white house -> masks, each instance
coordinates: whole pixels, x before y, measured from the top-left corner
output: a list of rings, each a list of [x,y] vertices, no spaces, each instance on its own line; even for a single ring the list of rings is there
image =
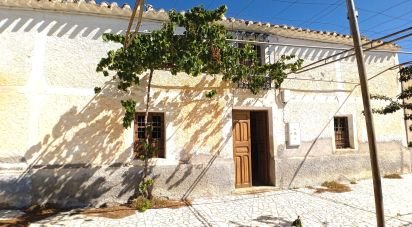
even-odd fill
[[[106,32],[124,33],[131,14],[130,6],[119,7],[116,3],[96,5],[93,1],[0,0],[0,207],[20,207],[35,203],[52,203],[64,206],[80,206],[114,201],[125,202],[134,192],[142,162],[135,159],[133,144],[139,136],[139,113],[144,110],[145,84],[131,92],[140,101],[136,108],[136,121],[130,129],[125,130],[122,125],[123,111],[119,101],[126,96],[116,89],[114,83],[95,72],[96,65],[108,50],[118,48],[114,44],[102,42],[101,35]],[[254,96],[248,90],[224,81],[218,76],[203,75],[195,78],[184,74],[173,76],[168,72],[155,72],[151,108],[151,120],[157,124],[157,136],[163,152],[151,161],[151,174],[155,179],[154,195],[163,197],[184,198],[230,194],[238,188],[264,185],[282,188],[305,186],[339,178],[357,179],[371,176],[366,130],[356,64],[353,57],[291,76],[282,85],[281,90],[270,87]],[[308,64],[351,47],[352,39],[347,35],[227,18],[220,22],[241,39],[256,39],[266,44],[258,44],[262,61],[273,62],[284,54],[294,54]],[[381,173],[411,172],[411,153],[406,147],[405,127],[401,113],[374,116]],[[391,44],[366,53],[365,59],[371,92],[394,96],[400,91],[396,70],[386,70],[398,63],[397,46]],[[167,17],[167,13],[162,10],[149,10],[144,13],[141,30],[156,30]],[[218,96],[212,99],[204,98],[204,92],[216,88]],[[102,93],[96,96],[93,89],[97,86],[103,87]]]

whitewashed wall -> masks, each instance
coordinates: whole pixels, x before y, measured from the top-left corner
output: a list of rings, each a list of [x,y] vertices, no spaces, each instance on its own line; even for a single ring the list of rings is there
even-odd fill
[[[108,50],[119,46],[102,42],[101,35],[105,32],[121,32],[127,25],[127,19],[60,12],[0,8],[0,142],[0,176],[0,191],[5,204],[20,204],[52,202],[57,203],[64,201],[68,205],[81,205],[81,201],[96,204],[107,201],[124,200],[133,193],[137,175],[141,169],[141,163],[133,159],[132,145],[133,139],[133,129],[124,130],[121,123],[123,113],[119,100],[126,97],[117,91],[114,84],[95,72],[96,65]],[[367,175],[366,133],[359,89],[353,84],[339,83],[335,81],[358,81],[354,58],[348,60],[336,63],[296,76],[302,80],[286,80],[282,88],[291,91],[291,99],[286,104],[281,101],[278,90],[271,89],[254,96],[248,90],[240,90],[217,77],[201,76],[194,78],[181,74],[174,76],[167,72],[156,72],[153,82],[153,99],[150,110],[165,112],[166,132],[166,159],[153,159],[153,174],[156,178],[156,193],[161,196],[173,197],[227,194],[234,190],[232,123],[232,109],[268,109],[270,129],[271,177],[274,185],[284,187],[293,184],[302,185],[337,177],[339,170],[332,171],[326,167],[322,174],[310,177],[321,166],[333,166],[338,162],[344,163],[343,170],[351,168],[353,159],[362,160],[360,173],[355,177],[363,177]],[[406,161],[410,153],[403,153],[402,144],[405,132],[400,113],[392,115],[375,117],[377,135],[383,159],[389,160],[387,171],[398,171],[408,165],[400,162],[401,153]],[[340,153],[333,149],[333,126],[330,122],[334,115],[349,115],[353,117],[356,146],[354,150]],[[272,62],[282,54],[294,54],[305,60],[305,64],[337,52],[317,49],[276,47],[272,46],[267,49]],[[371,91],[394,96],[399,90],[395,71],[388,71],[370,81]],[[398,57],[394,54],[374,53],[366,57],[368,72],[371,76],[396,63]],[[292,148],[285,146],[285,125],[289,122],[300,123],[301,146]],[[315,45],[334,45],[326,43],[275,36],[271,36],[269,41]],[[138,102],[136,112],[144,109],[144,83],[146,76],[142,75],[142,87],[131,91]],[[212,89],[218,89],[218,98],[210,99],[204,98],[204,92]],[[152,30],[160,25],[155,22],[147,22],[142,24],[142,30]],[[102,93],[96,96],[93,90],[95,86],[103,87]],[[11,169],[16,170],[11,176],[5,176]],[[310,164],[305,163],[307,153],[310,158]]]

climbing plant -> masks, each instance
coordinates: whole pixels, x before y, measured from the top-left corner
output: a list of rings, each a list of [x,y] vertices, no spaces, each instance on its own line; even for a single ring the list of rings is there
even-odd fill
[[[257,94],[264,86],[268,78],[278,88],[286,77],[287,73],[296,71],[301,67],[303,60],[293,60],[295,56],[283,56],[275,63],[262,65],[258,64],[257,54],[249,44],[244,48],[237,48],[234,44],[227,41],[229,34],[222,24],[217,23],[223,16],[226,11],[226,6],[221,6],[214,10],[207,10],[202,7],[195,7],[183,14],[177,12],[173,10],[169,12],[169,20],[163,23],[162,27],[158,30],[143,34],[138,34],[130,41],[128,46],[108,51],[106,57],[102,58],[97,67],[97,72],[101,72],[105,76],[114,76],[118,89],[126,91],[139,84],[143,74],[147,74],[147,82],[144,124],[146,128],[145,133],[145,152],[140,158],[145,161],[143,180],[139,188],[146,188],[154,182],[148,177],[148,160],[156,152],[150,143],[151,127],[148,123],[148,116],[150,100],[150,94],[152,79],[157,70],[168,70],[175,76],[179,71],[195,77],[205,74],[215,76],[222,76],[222,80],[246,83],[253,94]],[[123,125],[126,128],[130,127],[134,118],[136,102],[132,96],[126,100],[120,101],[125,110]],[[122,34],[104,34],[102,38],[106,41],[122,44],[125,38]],[[219,93],[215,90],[211,90],[205,94],[206,98],[211,98]],[[175,27],[181,27],[185,31],[181,34],[176,34]],[[101,92],[100,88],[96,87],[95,92]],[[238,64],[241,62],[248,62],[248,64]],[[146,193],[140,193],[150,198]]]
[[[383,115],[390,114],[402,109],[405,110],[409,110],[409,113],[405,111],[404,118],[406,120],[412,120],[412,113],[411,115],[412,107],[412,103],[406,100],[411,100],[412,96],[412,86],[408,86],[406,89],[402,89],[401,93],[396,96],[396,98],[393,98],[382,95],[371,95],[371,99],[380,100],[387,102],[387,105],[381,108],[376,108],[372,109],[372,113],[385,114]],[[399,82],[409,84],[412,82],[412,66],[408,66],[400,69],[399,74]],[[412,147],[411,141],[407,146]],[[412,124],[409,128],[412,132]]]

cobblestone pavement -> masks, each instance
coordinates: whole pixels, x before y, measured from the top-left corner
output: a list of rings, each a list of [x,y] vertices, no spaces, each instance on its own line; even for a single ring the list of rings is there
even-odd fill
[[[153,209],[121,219],[110,219],[106,218],[64,214],[34,223],[30,226],[158,226],[290,226],[292,221],[299,215],[304,227],[315,226],[375,226],[374,199],[372,185],[372,180],[364,180],[350,186],[353,191],[342,193],[331,193],[327,192],[319,194],[308,188],[280,191],[273,191],[259,194],[247,195],[235,195],[216,198],[207,198],[194,200],[192,206],[175,209]],[[386,226],[412,226],[412,175],[403,175],[403,179],[382,179],[386,222]]]

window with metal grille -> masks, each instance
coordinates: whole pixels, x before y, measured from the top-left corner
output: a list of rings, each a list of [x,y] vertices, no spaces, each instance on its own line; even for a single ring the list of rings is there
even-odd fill
[[[335,144],[337,149],[341,149],[350,148],[349,130],[348,123],[348,117],[334,117],[334,124],[335,140]]]
[[[259,45],[255,45],[249,44],[256,53],[257,59],[257,64],[259,65],[263,65],[262,52],[262,47]],[[248,82],[244,81],[240,81],[237,83],[238,87],[238,88],[247,89],[249,88],[249,86]],[[265,78],[266,80],[264,85],[263,88],[267,90],[271,88],[271,81],[269,77],[267,75]],[[244,60],[240,60],[239,64],[247,66],[251,66],[252,65],[252,61],[249,59],[242,59]],[[242,43],[238,43],[238,48],[245,48],[245,45],[247,44]]]
[[[152,130],[151,134],[149,138],[149,143],[155,148],[154,157],[165,158],[165,136],[164,117],[164,113],[149,113],[148,118],[148,123],[150,127],[151,125]],[[140,155],[144,154],[143,145],[146,138],[146,128],[144,122],[144,113],[135,113],[134,134],[134,150],[135,156],[137,159]]]
[[[262,65],[263,61],[262,60],[262,53],[261,49],[262,49],[260,45],[257,45],[249,44],[256,53],[258,63],[257,61],[258,66],[259,65]],[[248,59],[243,59],[245,60],[241,60],[240,64],[243,65],[249,66],[252,65],[252,61],[251,61]],[[238,48],[245,48],[246,44],[244,43],[238,43]]]

